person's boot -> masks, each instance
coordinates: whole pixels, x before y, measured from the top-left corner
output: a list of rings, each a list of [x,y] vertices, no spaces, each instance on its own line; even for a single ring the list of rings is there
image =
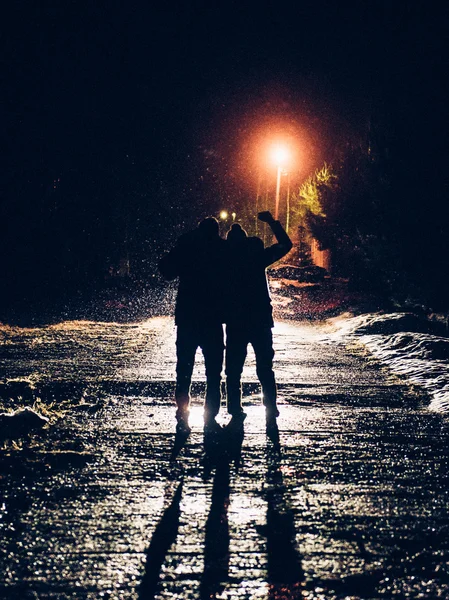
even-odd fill
[[[264,379],[262,384],[263,402],[266,412],[266,422],[267,430],[271,427],[276,427],[277,429],[277,424],[276,420],[279,415],[279,411],[277,408],[277,389],[274,377],[269,377]]]
[[[182,433],[186,434],[190,433],[191,429],[188,422],[190,413],[189,406],[190,399],[188,395],[183,395],[182,398],[179,394],[176,399],[178,406],[176,413],[176,417],[177,423],[176,430],[178,433]]]
[[[268,434],[270,430],[271,431],[278,430],[277,422],[277,418],[279,415],[279,411],[274,403],[273,405],[266,406],[266,429]]]
[[[227,424],[226,428],[230,430],[235,429],[239,429],[243,427],[243,424],[247,416],[247,414],[241,408],[241,410],[232,414],[230,422]]]
[[[241,385],[240,378],[236,379],[227,377],[226,383],[227,405],[227,409],[228,413],[232,416],[237,415],[243,412],[241,404]]]
[[[217,415],[205,409],[204,416],[204,432],[210,434],[218,433],[222,431],[222,427],[216,420]]]
[[[277,417],[279,416],[279,412],[275,406],[273,407],[266,407],[266,432],[267,436],[276,447],[279,447],[280,439],[279,433],[279,429],[277,423]]]

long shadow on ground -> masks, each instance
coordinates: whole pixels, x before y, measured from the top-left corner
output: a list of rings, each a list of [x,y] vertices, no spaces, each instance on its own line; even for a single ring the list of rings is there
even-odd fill
[[[165,511],[155,530],[148,550],[144,576],[140,587],[139,600],[152,600],[155,596],[157,590],[161,568],[168,550],[175,541],[178,533],[180,514],[180,504],[182,493],[183,481],[181,481],[178,486],[171,502]]]

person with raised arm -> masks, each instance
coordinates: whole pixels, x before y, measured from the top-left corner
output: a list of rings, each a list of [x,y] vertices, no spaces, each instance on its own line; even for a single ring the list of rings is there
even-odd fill
[[[274,354],[272,333],[273,321],[271,301],[266,274],[266,268],[287,254],[292,247],[292,242],[280,222],[274,219],[269,211],[258,213],[258,218],[269,225],[277,241],[266,248],[259,237],[249,237],[239,224],[234,224],[226,235],[229,253],[228,278],[228,297],[226,311],[226,356],[225,363],[227,398],[227,408],[232,417],[231,422],[243,422],[246,416],[241,405],[241,377],[247,353],[248,344],[252,344],[255,354],[257,375],[262,388],[263,401],[266,411],[266,421],[267,431],[277,427],[277,419],[279,412],[277,406],[277,393],[273,362]]]

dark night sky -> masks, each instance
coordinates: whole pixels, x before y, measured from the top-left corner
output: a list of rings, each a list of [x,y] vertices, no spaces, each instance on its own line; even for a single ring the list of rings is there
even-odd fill
[[[2,252],[6,255],[6,275],[17,279],[30,277],[30,264],[48,262],[55,255],[69,257],[69,270],[80,270],[79,263],[85,261],[93,271],[121,245],[125,222],[136,254],[157,256],[165,239],[161,232],[168,227],[171,234],[243,196],[252,195],[253,175],[241,157],[255,123],[278,120],[301,127],[308,144],[301,176],[305,177],[331,155],[332,148],[353,132],[364,129],[375,105],[391,116],[392,136],[407,141],[413,173],[419,167],[423,178],[438,174],[437,190],[432,191],[440,204],[446,196],[447,135],[447,13],[421,2],[297,2],[294,9],[275,3],[162,3],[157,7],[148,2],[17,1],[11,4],[2,24],[1,51],[1,127],[3,150],[0,187],[3,230]]]

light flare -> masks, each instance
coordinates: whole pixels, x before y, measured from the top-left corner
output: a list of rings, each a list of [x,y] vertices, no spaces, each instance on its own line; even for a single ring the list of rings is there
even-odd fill
[[[195,428],[199,428],[203,427],[204,423],[204,406],[190,406],[189,422],[189,426]]]
[[[273,146],[270,151],[270,155],[272,160],[276,166],[283,167],[289,162],[291,154],[287,146],[279,143]]]

